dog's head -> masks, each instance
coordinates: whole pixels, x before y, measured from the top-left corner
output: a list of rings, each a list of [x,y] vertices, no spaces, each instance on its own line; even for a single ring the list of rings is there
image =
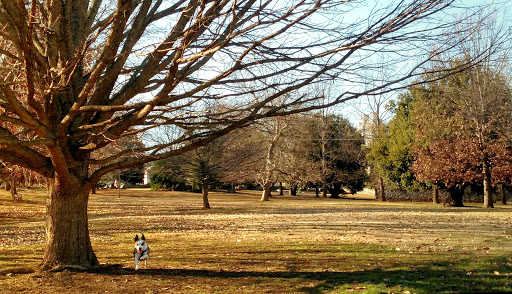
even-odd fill
[[[145,240],[145,237],[142,233],[140,240],[138,235],[136,235],[134,239],[135,243],[135,248],[136,252],[140,254],[148,249],[148,246]]]

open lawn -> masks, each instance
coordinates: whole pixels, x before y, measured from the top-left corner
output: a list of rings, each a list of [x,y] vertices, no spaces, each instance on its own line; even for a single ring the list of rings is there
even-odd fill
[[[215,192],[210,194],[211,210],[201,210],[201,194],[130,189],[121,191],[121,197],[113,190],[101,190],[89,200],[90,232],[94,249],[103,266],[93,272],[34,273],[30,270],[39,264],[43,255],[45,198],[42,190],[22,190],[24,201],[15,203],[6,192],[0,192],[0,287],[4,293],[259,293],[439,293],[512,292],[512,207],[497,205],[496,209],[482,209],[479,204],[462,208],[446,207],[429,203],[379,202],[371,199],[371,195],[359,194],[349,199],[316,199],[311,195],[275,197],[269,202],[260,202],[258,193],[245,191],[234,194]],[[136,233],[145,233],[151,252],[148,266],[135,273],[133,259],[133,238]]]

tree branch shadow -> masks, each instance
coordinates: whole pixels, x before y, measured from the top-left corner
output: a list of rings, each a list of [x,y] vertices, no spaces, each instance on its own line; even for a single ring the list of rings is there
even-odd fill
[[[173,269],[155,268],[136,271],[132,268],[125,268],[119,265],[112,265],[96,268],[92,272],[103,275],[122,276],[136,275],[163,278],[181,277],[227,279],[225,280],[246,278],[263,279],[299,280],[316,282],[314,286],[297,289],[305,293],[323,293],[327,291],[348,285],[360,285],[377,286],[381,288],[391,288],[395,287],[413,289],[418,292],[431,293],[435,292],[462,293],[487,293],[491,292],[512,293],[512,286],[503,287],[508,284],[509,275],[512,271],[512,263],[502,263],[496,261],[500,268],[493,267],[483,268],[469,272],[465,270],[455,269],[448,262],[436,263],[429,265],[421,265],[408,270],[394,269],[390,270],[380,268],[368,270],[342,271],[259,271],[235,271],[188,269]],[[504,274],[499,274],[498,270]]]

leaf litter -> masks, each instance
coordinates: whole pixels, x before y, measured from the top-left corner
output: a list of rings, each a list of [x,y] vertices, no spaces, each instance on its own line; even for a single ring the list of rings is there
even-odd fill
[[[364,197],[351,199],[314,199],[307,197],[276,197],[267,203],[259,202],[256,192],[253,196],[211,193],[210,200],[213,210],[201,210],[201,195],[188,193],[137,191],[123,190],[121,198],[117,198],[117,191],[102,190],[91,196],[89,208],[90,232],[94,248],[101,262],[110,269],[111,274],[106,276],[93,273],[64,273],[56,279],[50,274],[0,276],[0,285],[7,283],[15,290],[27,290],[43,293],[55,291],[75,292],[86,291],[101,292],[110,290],[110,284],[114,283],[118,290],[133,293],[128,290],[139,282],[149,283],[152,292],[159,293],[171,288],[173,293],[224,292],[226,285],[225,280],[221,286],[214,276],[226,272],[233,273],[224,278],[237,289],[224,293],[237,293],[241,289],[249,289],[261,278],[247,277],[232,277],[236,273],[263,272],[270,273],[305,272],[288,286],[298,289],[307,284],[318,288],[325,281],[309,278],[314,272],[331,273],[359,270],[390,269],[435,259],[441,256],[453,262],[454,253],[472,256],[511,253],[510,236],[512,232],[510,209],[505,207],[494,210],[466,208],[456,211],[445,207],[419,203],[380,203]],[[30,202],[20,205],[10,202],[3,194],[0,205],[0,246],[3,252],[16,252],[22,255],[27,266],[36,266],[40,260],[44,243],[44,193],[28,196]],[[132,234],[144,232],[152,246],[151,274],[133,276],[130,252]],[[277,286],[264,277],[257,290],[273,293]],[[488,272],[495,277],[508,277],[509,273],[497,268]],[[371,288],[352,283],[352,289],[362,292]],[[0,266],[18,264],[10,260],[0,259]],[[463,271],[464,276],[474,276],[478,271],[470,269]],[[197,271],[206,273],[198,278]],[[383,284],[394,283],[391,279]]]

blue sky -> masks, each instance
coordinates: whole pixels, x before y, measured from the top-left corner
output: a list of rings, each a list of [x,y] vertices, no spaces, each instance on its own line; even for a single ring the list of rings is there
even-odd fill
[[[503,21],[505,27],[511,27],[511,22],[509,19],[510,12],[512,12],[512,0],[500,0],[496,1],[486,0],[457,0],[454,5],[456,7],[444,12],[448,15],[443,17],[457,17],[459,18],[473,10],[475,10],[479,7],[484,6],[491,6],[498,9],[498,14],[497,19]],[[351,121],[354,126],[357,126],[363,114],[371,114],[372,108],[368,106],[369,102],[368,98],[364,97],[357,100],[351,101],[345,104],[339,106],[332,112],[338,112]],[[396,98],[399,93],[390,93],[383,97],[382,100],[391,100]],[[396,3],[396,0],[389,0],[385,2],[374,0],[380,4],[378,5],[383,5],[383,3]],[[391,119],[391,114],[384,114],[384,119]],[[382,107],[380,112],[386,112]]]

